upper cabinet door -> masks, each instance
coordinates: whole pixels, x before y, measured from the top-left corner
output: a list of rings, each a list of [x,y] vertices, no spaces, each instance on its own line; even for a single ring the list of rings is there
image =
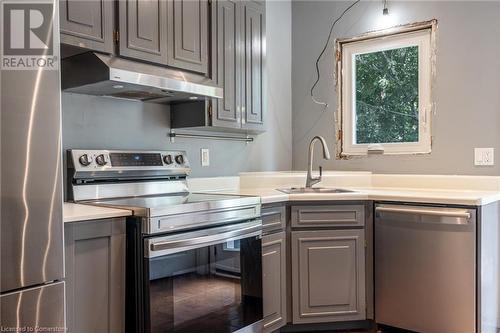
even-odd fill
[[[242,82],[243,86],[243,110],[242,108],[243,120],[242,127],[246,129],[259,130],[264,130],[264,121],[263,116],[265,104],[264,93],[264,72],[265,46],[265,4],[261,2],[249,1],[243,2],[243,30],[244,54],[243,69],[244,77]]]
[[[212,60],[213,64],[212,75],[214,82],[223,88],[224,99],[213,99],[213,114],[212,125],[216,126],[237,128],[241,128],[241,115],[240,111],[241,97],[241,87],[239,83],[242,77],[241,72],[237,69],[241,67],[241,57],[240,28],[240,2],[231,0],[220,0],[213,3],[212,14]]]
[[[114,50],[113,32],[114,26],[114,2],[106,0],[94,0],[90,1],[78,0],[60,0],[60,21],[61,43],[113,54]]]
[[[164,0],[119,0],[119,7],[120,55],[161,64],[167,64],[167,2]]]
[[[205,74],[208,74],[208,0],[169,0],[168,28],[169,38],[168,63],[169,66],[180,68]]]

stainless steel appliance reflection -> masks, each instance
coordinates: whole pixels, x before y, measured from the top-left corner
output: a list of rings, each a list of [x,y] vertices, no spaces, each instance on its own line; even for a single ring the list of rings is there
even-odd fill
[[[179,333],[198,332],[261,332],[263,315],[262,292],[261,211],[260,198],[255,197],[201,193],[189,193],[186,178],[190,171],[189,162],[184,151],[147,151],[73,150],[68,152],[68,197],[80,203],[128,209],[133,210],[133,216],[127,219],[127,287],[126,304],[127,332],[144,333],[175,332]]]
[[[476,332],[476,208],[466,208],[393,204],[376,204],[375,211],[375,310],[376,323],[418,332]]]
[[[214,84],[211,80],[204,76],[122,58],[114,56],[110,56],[91,52],[80,54],[63,59],[62,66],[63,90],[75,93],[102,96],[151,102],[163,104],[168,104],[172,102],[189,101],[193,99],[223,98],[223,89]]]
[[[61,140],[60,75],[59,70],[45,69],[1,70],[1,222],[0,226],[1,244],[0,331],[34,331],[50,330],[56,332],[64,332],[64,290],[63,241],[61,167]],[[52,18],[44,17],[51,26],[50,31],[58,31],[58,18],[57,3],[54,0]],[[58,35],[54,34],[54,55],[58,57]]]

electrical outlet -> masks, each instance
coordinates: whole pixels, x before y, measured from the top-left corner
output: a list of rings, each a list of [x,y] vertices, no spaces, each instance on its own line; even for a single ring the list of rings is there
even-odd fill
[[[202,148],[201,151],[201,165],[205,167],[210,165],[210,161],[209,150],[208,148]]]
[[[493,166],[494,164],[494,148],[474,148],[474,164],[477,166]]]

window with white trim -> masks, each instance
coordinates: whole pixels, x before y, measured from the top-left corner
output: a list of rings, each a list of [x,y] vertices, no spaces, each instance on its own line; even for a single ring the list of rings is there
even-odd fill
[[[362,37],[337,42],[340,75],[338,87],[340,88],[339,121],[340,156],[363,155],[370,153],[399,154],[431,153],[431,133],[430,128],[431,102],[432,43],[434,39],[435,21],[420,28],[413,26],[411,30],[404,27],[390,33],[375,33]]]

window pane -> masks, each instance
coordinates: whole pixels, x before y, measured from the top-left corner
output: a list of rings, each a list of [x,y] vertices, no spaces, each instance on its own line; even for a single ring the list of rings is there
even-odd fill
[[[419,141],[418,110],[418,46],[407,47],[370,53],[355,55],[355,85],[356,116],[355,129],[356,136],[354,142],[358,144],[415,142]]]

